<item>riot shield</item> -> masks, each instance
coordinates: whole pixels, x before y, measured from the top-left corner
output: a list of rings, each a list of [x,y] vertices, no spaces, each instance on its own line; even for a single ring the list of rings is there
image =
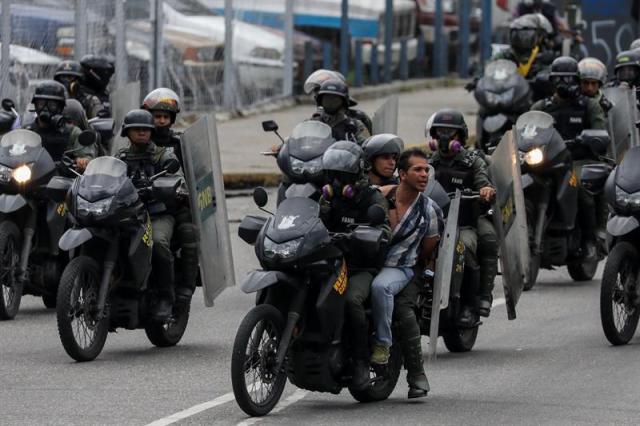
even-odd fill
[[[140,107],[140,82],[131,82],[116,90],[111,93],[111,99],[112,113],[115,123],[113,140],[111,144],[111,155],[115,155],[119,150],[128,146],[128,142],[127,138],[119,136],[125,115],[132,110]]]
[[[519,157],[512,131],[508,131],[503,137],[491,156],[491,164],[489,169],[493,183],[496,188],[496,195],[493,208],[493,220],[500,243],[500,257],[502,276],[508,319],[512,320],[516,318],[515,307],[523,290],[525,279],[528,279],[529,257],[528,231],[527,227],[525,203],[521,179]]]
[[[386,99],[386,100],[375,112],[372,119],[373,125],[373,134],[391,133],[397,135],[398,121],[398,98],[396,94]]]
[[[436,261],[435,273],[433,285],[433,299],[431,311],[431,316],[429,336],[429,349],[428,354],[430,360],[434,360],[436,355],[439,327],[440,312],[448,307],[451,280],[453,271],[455,256],[455,251],[458,239],[458,230],[459,232],[458,220],[461,197],[460,191],[456,189],[456,194],[450,204],[445,227],[441,240]]]
[[[222,171],[215,116],[211,114],[202,118],[186,130],[182,136],[181,144],[186,178],[188,183],[193,220],[199,231],[199,258],[205,306],[213,306],[214,300],[226,287],[233,286],[235,282],[230,237]]]
[[[638,135],[638,131],[635,125],[638,119],[638,114],[636,106],[636,91],[624,83],[614,87],[608,87],[604,89],[604,96],[612,103],[612,107],[608,112],[608,129],[612,142],[610,146],[609,154],[619,163],[628,149],[639,145],[640,140]]]

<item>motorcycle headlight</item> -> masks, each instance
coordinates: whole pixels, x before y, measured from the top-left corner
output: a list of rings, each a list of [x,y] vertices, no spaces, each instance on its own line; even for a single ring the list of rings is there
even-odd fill
[[[524,155],[524,160],[527,164],[532,166],[535,165],[539,164],[543,161],[544,157],[543,151],[539,148],[534,148],[534,149],[528,152]]]
[[[14,170],[8,167],[0,165],[0,182],[5,183],[9,183],[12,177],[13,171]]]
[[[27,182],[31,179],[32,173],[30,167],[27,165],[23,165],[13,170],[12,175],[13,177],[18,183],[23,184]]]
[[[305,173],[312,175],[319,173],[322,169],[322,157],[320,157],[307,161],[303,161],[295,158],[291,158],[291,168],[293,172],[297,174],[301,174]]]
[[[625,208],[630,208],[634,210],[640,209],[640,192],[632,193],[634,194],[629,194],[625,191],[620,188],[621,187],[616,186],[615,194],[617,199],[615,201],[618,206]]]
[[[90,202],[80,197],[76,197],[76,203],[77,210],[79,215],[86,216],[91,215],[96,216],[100,216],[106,214],[109,210],[114,197],[112,197],[96,201],[97,202]]]
[[[272,258],[277,256],[283,259],[288,259],[294,257],[304,238],[304,237],[282,243],[276,243],[269,239],[265,237],[264,242],[264,253],[266,257]]]

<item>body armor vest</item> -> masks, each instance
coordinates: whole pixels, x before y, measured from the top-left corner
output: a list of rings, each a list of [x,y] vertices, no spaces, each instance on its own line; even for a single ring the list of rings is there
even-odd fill
[[[587,112],[587,105],[584,98],[580,97],[570,102],[562,102],[562,104],[555,103],[550,99],[546,99],[543,111],[551,115],[555,121],[555,127],[565,141],[574,139],[585,129],[589,129],[590,125]]]
[[[455,192],[455,190],[473,189],[474,182],[473,169],[473,164],[475,157],[468,153],[462,161],[455,160],[449,164],[445,164],[439,158],[431,163],[435,170],[435,178],[442,186],[447,193]],[[468,226],[476,226],[479,210],[476,202],[472,200],[463,200],[461,202],[458,222],[461,227]]]
[[[36,121],[28,128],[31,130],[39,134],[42,140],[42,146],[44,147],[55,162],[59,162],[62,158],[69,145],[70,132],[66,131],[67,130],[60,131],[53,129],[44,129],[37,125]]]

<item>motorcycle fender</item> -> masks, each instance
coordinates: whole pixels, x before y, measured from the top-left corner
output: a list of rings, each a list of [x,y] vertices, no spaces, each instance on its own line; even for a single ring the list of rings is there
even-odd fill
[[[14,212],[27,205],[27,200],[23,196],[19,194],[15,195],[5,194],[0,194],[0,212],[5,214]]]
[[[615,237],[619,237],[627,234],[631,232],[640,226],[638,219],[633,216],[619,216],[617,215],[610,218],[607,223],[607,233]]]
[[[522,188],[523,190],[534,184],[534,182],[533,177],[529,174],[524,174],[521,176]]]
[[[248,274],[241,286],[241,290],[246,293],[253,293],[273,285],[279,282],[284,282],[296,286],[300,284],[296,279],[280,271],[272,271],[254,270]]]
[[[60,249],[64,251],[68,251],[75,248],[80,246],[91,239],[93,236],[91,232],[86,228],[76,229],[71,228],[67,230],[60,239],[59,244]]]

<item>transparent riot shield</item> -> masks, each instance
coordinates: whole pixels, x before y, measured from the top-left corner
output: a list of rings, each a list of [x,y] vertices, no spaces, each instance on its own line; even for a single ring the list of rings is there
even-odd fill
[[[511,321],[516,318],[515,307],[523,290],[525,279],[528,279],[529,257],[529,244],[525,204],[521,178],[519,157],[513,133],[509,131],[503,137],[491,156],[491,164],[489,169],[493,183],[496,188],[496,195],[493,208],[493,220],[500,243],[500,262],[508,317]]]
[[[375,112],[372,119],[373,125],[373,134],[389,133],[397,135],[398,123],[398,99],[397,95],[393,95],[386,100]]]
[[[440,312],[448,307],[451,281],[454,266],[455,254],[459,231],[458,220],[461,198],[460,190],[456,190],[456,194],[450,204],[445,227],[441,240],[436,261],[435,273],[433,285],[433,299],[431,311],[431,316],[429,336],[429,349],[428,354],[430,360],[434,360],[436,355],[437,346],[439,331]]]
[[[120,136],[121,127],[125,116],[130,110],[139,108],[141,104],[140,99],[140,82],[131,82],[116,90],[111,93],[111,98],[112,114],[115,122],[114,131],[114,137],[111,146],[111,155],[116,154],[119,150],[128,146],[128,139]]]
[[[183,133],[181,143],[185,172],[189,189],[193,220],[199,231],[199,259],[204,297],[206,306],[213,306],[214,300],[226,287],[233,286],[235,282],[230,237],[222,171],[215,119],[214,115],[207,115],[199,120]]]
[[[609,153],[619,164],[628,148],[640,145],[640,139],[638,133],[638,129],[634,126],[638,119],[638,113],[636,105],[636,91],[624,83],[614,87],[608,87],[604,89],[604,96],[612,103],[612,107],[608,113],[608,129],[612,142],[610,146]]]

